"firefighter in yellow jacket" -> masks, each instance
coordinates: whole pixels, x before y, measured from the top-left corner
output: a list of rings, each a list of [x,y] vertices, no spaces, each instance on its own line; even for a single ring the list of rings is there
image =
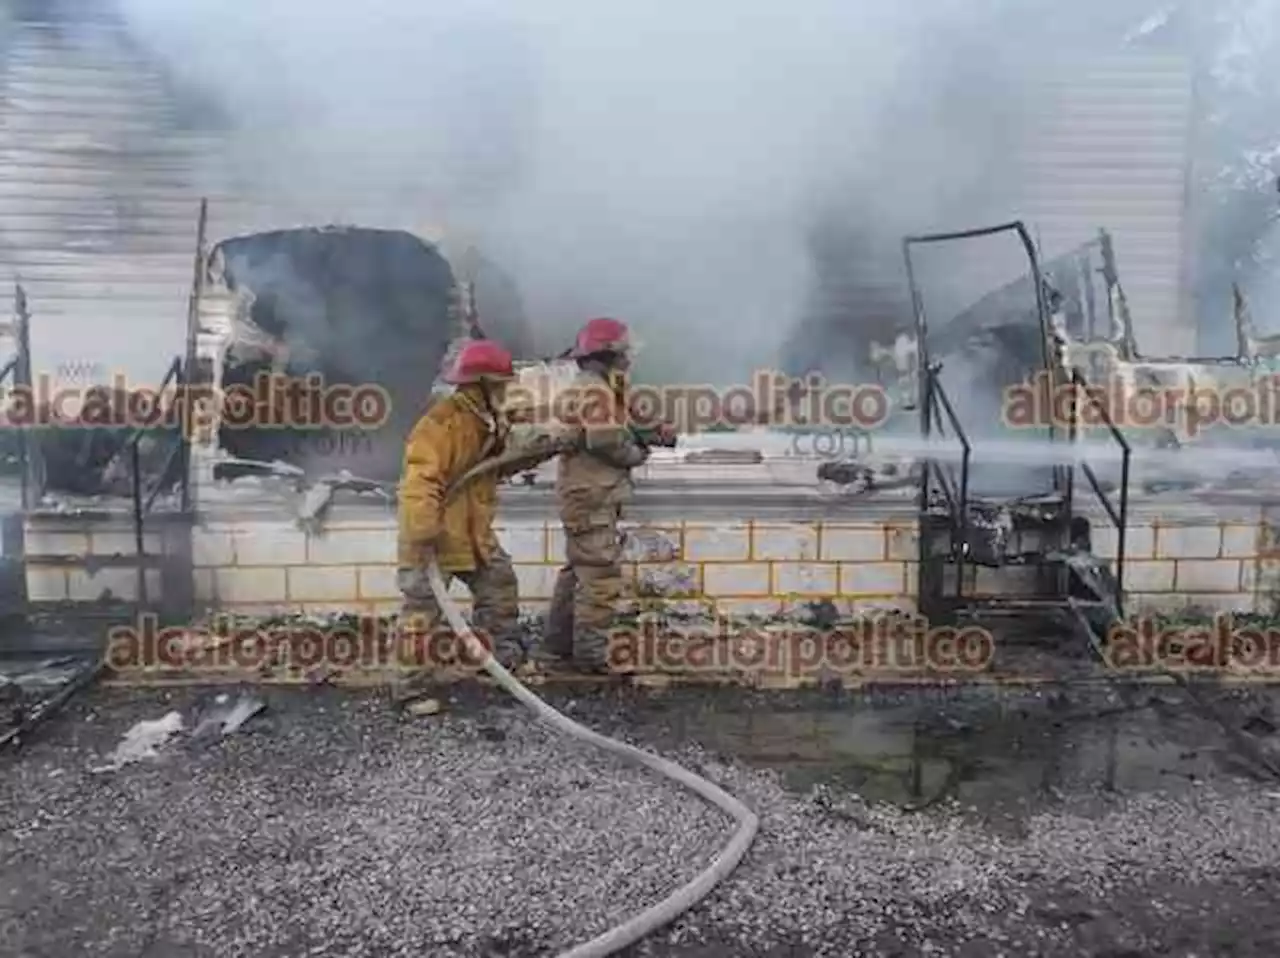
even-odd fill
[[[566,559],[555,584],[543,650],[545,665],[571,667],[589,673],[607,673],[610,633],[623,588],[621,565],[623,549],[619,523],[632,489],[631,470],[647,461],[650,452],[630,423],[625,378],[630,365],[631,342],[627,325],[616,319],[600,318],[589,321],[577,335],[572,354],[580,369],[574,388],[579,415],[570,424],[570,449],[560,456],[556,486],[557,500],[565,537]]]
[[[497,503],[497,485],[504,472],[491,472],[474,479],[445,506],[445,490],[478,463],[502,452],[507,429],[500,413],[508,383],[514,378],[513,358],[507,350],[492,340],[474,340],[461,349],[443,379],[456,388],[452,394],[435,402],[419,420],[408,438],[399,495],[398,586],[403,595],[402,622],[406,627],[404,638],[427,636],[445,623],[427,577],[428,564],[434,556],[446,580],[461,579],[473,594],[473,623],[492,644],[491,653],[505,666],[512,669],[521,663],[517,580],[510,558],[500,545],[493,528]],[[418,642],[418,648],[438,649],[437,642]]]

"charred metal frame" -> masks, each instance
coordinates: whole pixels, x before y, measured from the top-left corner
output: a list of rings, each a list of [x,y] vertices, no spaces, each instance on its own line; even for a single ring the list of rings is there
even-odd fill
[[[189,409],[193,399],[188,388],[182,357],[175,356],[157,390],[161,398],[172,383],[181,418],[178,424],[177,442],[168,452],[153,488],[146,490],[142,474],[140,444],[150,427],[139,426],[134,429],[126,441],[132,476],[132,509],[136,549],[139,605],[145,608],[149,602],[146,577],[147,563],[144,530],[145,520],[164,486],[163,479],[176,461],[184,466],[189,461],[190,437],[186,427],[190,417]],[[184,467],[179,474],[180,499],[185,504],[189,503],[190,472]]]
[[[20,748],[34,730],[60,712],[76,694],[92,685],[107,670],[107,660],[105,656],[86,665],[52,695],[27,712],[20,722],[0,736],[0,749],[7,747]]]
[[[963,231],[908,236],[903,239],[902,246],[915,322],[919,370],[923,371],[931,367],[927,339],[928,323],[921,291],[917,280],[911,251],[913,246],[924,245],[989,237],[1005,232],[1016,232],[1031,264],[1031,276],[1035,292],[1037,313],[1041,331],[1042,359],[1045,370],[1052,368],[1049,344],[1049,317],[1045,295],[1045,284],[1034,241],[1022,221],[1014,221],[1005,224]],[[922,403],[921,418],[922,436],[927,439],[930,434],[930,415]],[[1049,434],[1053,438],[1053,427],[1050,423]]]
[[[913,246],[988,237],[1007,232],[1016,232],[1029,261],[1041,338],[1045,388],[1052,389],[1055,363],[1051,354],[1051,334],[1045,282],[1034,241],[1021,220],[995,226],[964,231],[908,236],[901,242],[916,324],[916,337],[921,384],[921,436],[926,442],[936,435],[945,437],[949,431],[962,447],[959,475],[925,452],[919,499],[919,566],[921,579],[918,591],[923,606],[937,599],[945,614],[965,603],[965,571],[970,561],[968,490],[973,448],[938,376],[943,364],[932,362],[928,347],[928,321],[912,258]],[[1121,449],[1122,459],[1118,506],[1113,506],[1091,466],[1079,459],[1054,469],[1053,493],[1062,499],[1057,522],[1073,540],[1075,471],[1078,464],[1117,531],[1116,579],[1122,585],[1115,601],[1122,604],[1131,448],[1098,399],[1089,393],[1084,375],[1073,366],[1069,381],[1076,391],[1066,439],[1074,446],[1079,438],[1079,414],[1082,401],[1094,407]],[[936,506],[945,506],[948,544],[944,555],[938,555],[931,531],[935,526]],[[950,562],[957,568],[954,595],[949,597],[938,573]],[[1071,587],[1066,566],[1059,569],[1058,593],[1065,602]],[[1046,424],[1051,443],[1057,437],[1053,423]],[[1106,257],[1107,238],[1104,232],[1100,237]]]
[[[1092,467],[1080,458],[1078,464],[1085,477],[1117,531],[1117,546],[1115,564],[1115,575],[1117,586],[1115,600],[1118,612],[1123,615],[1124,593],[1124,568],[1129,498],[1129,482],[1132,450],[1130,444],[1111,419],[1103,403],[1088,391],[1088,384],[1078,368],[1073,368],[1071,382],[1075,388],[1076,400],[1071,404],[1070,439],[1074,443],[1079,437],[1079,409],[1082,399],[1096,410],[1114,440],[1119,444],[1122,452],[1118,507],[1113,507]],[[1068,502],[1073,502],[1075,483],[1073,466],[1069,473]]]
[[[936,426],[937,434],[944,437],[948,425],[962,448],[960,476],[931,457],[926,456],[923,461],[920,506],[922,511],[926,510],[934,499],[935,479],[936,487],[952,514],[959,512],[958,528],[963,538],[966,514],[961,507],[968,497],[968,475],[972,446],[937,375],[941,367],[934,366],[924,370],[923,395],[923,407],[931,428]]]

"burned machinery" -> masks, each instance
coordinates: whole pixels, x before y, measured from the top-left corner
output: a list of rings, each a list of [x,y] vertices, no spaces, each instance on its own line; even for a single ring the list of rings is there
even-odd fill
[[[1121,582],[1128,503],[1129,444],[1113,426],[1112,437],[1120,448],[1123,474],[1114,500],[1089,465],[1078,462],[1015,470],[1000,462],[975,463],[982,455],[982,439],[966,428],[944,382],[944,372],[954,352],[977,343],[996,354],[997,385],[1036,378],[1047,387],[1067,381],[1085,384],[1080,370],[1066,370],[1060,362],[1055,331],[1065,310],[1064,299],[1041,268],[1035,246],[1022,222],[1014,222],[984,229],[909,237],[903,240],[903,252],[916,322],[915,335],[920,382],[920,431],[926,446],[919,493],[920,527],[920,603],[922,613],[936,620],[1035,614],[1085,627],[1085,635],[1096,636],[1121,614]],[[965,242],[1008,233],[1018,237],[1029,263],[1028,276],[990,295],[937,331],[930,328],[912,254],[918,246]],[[1077,513],[1077,486],[1082,477],[1092,489],[1119,542],[1114,572],[1092,555],[1090,519]],[[1067,444],[1076,439],[1075,421],[1062,428],[1048,422],[1039,440]],[[1011,474],[1023,488],[1012,490],[987,477],[1007,480]],[[996,467],[986,474],[974,464]]]

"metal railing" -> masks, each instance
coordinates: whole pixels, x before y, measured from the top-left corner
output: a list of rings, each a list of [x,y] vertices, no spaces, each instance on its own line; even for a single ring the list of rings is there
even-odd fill
[[[158,402],[163,403],[165,391],[171,384],[175,387],[174,398],[180,418],[176,428],[176,441],[170,446],[152,487],[148,491],[143,476],[141,442],[148,434],[154,434],[156,426],[139,425],[129,434],[124,447],[129,457],[132,486],[131,490],[137,566],[139,604],[145,607],[149,602],[147,583],[147,558],[145,550],[145,520],[166,485],[165,481],[176,461],[181,465],[178,478],[179,492],[184,508],[189,501],[190,474],[188,470],[190,437],[186,427],[190,419],[191,396],[187,387],[188,379],[181,356],[175,356],[157,390]],[[168,419],[169,409],[161,408],[161,420]]]
[[[929,527],[929,518],[932,513],[935,485],[940,490],[948,511],[950,535],[949,556],[958,560],[962,570],[968,538],[968,485],[972,446],[938,376],[940,366],[930,366],[923,371],[922,421],[926,443],[935,438],[954,438],[962,446],[958,477],[954,468],[937,460],[926,447],[922,468],[919,508],[921,570],[933,558],[930,538],[925,532]],[[963,572],[956,576],[956,598],[963,595]],[[948,424],[953,434],[946,436]]]
[[[1095,409],[1110,435],[1121,448],[1121,465],[1118,495],[1118,506],[1113,506],[1093,468],[1082,456],[1077,455],[1069,471],[1067,503],[1072,505],[1075,486],[1075,472],[1077,468],[1082,472],[1117,532],[1117,548],[1115,566],[1117,589],[1116,602],[1118,611],[1123,612],[1124,586],[1124,567],[1129,496],[1129,483],[1132,451],[1130,444],[1112,420],[1102,401],[1089,391],[1088,383],[1077,367],[1072,370],[1071,383],[1075,392],[1070,406],[1069,439],[1075,448],[1079,449],[1080,413],[1081,401],[1086,402]]]

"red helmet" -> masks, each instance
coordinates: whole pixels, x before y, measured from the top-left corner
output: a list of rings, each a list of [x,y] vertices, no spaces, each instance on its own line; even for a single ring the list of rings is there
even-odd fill
[[[577,334],[572,355],[579,358],[605,352],[620,353],[626,352],[630,347],[630,338],[628,326],[620,320],[610,318],[595,318],[587,322]]]
[[[462,347],[444,376],[444,381],[452,385],[463,385],[484,380],[510,380],[515,378],[512,354],[500,344],[492,340],[472,340]]]

